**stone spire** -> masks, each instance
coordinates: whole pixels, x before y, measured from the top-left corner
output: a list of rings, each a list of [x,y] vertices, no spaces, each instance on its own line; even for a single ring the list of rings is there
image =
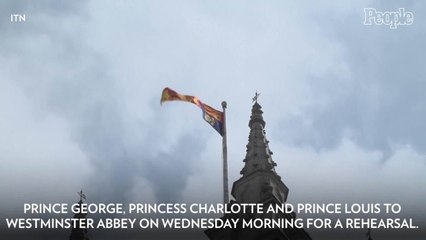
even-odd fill
[[[245,158],[243,160],[245,164],[241,171],[242,177],[233,184],[232,194],[237,202],[262,202],[273,197],[277,203],[283,203],[286,201],[288,193],[288,189],[282,181],[280,176],[276,173],[275,168],[276,164],[272,159],[272,152],[269,148],[269,141],[267,140],[264,128],[266,124],[263,118],[263,113],[256,97],[255,102],[252,108],[249,124],[250,130]]]
[[[275,170],[276,165],[272,158],[272,152],[269,147],[265,132],[265,122],[262,115],[261,106],[257,103],[259,94],[257,92],[252,102],[254,102],[249,123],[250,130],[245,158],[243,159],[244,166],[241,171],[241,178],[234,182],[231,194],[236,199],[228,204],[258,203],[263,205],[265,210],[269,205],[279,205],[286,202],[289,190]],[[301,228],[255,228],[253,229],[240,227],[235,229],[209,229],[205,231],[210,240],[308,240],[312,240],[308,233]],[[269,214],[254,212],[250,212],[247,214],[227,214],[222,218],[243,219],[289,219],[296,218],[295,213],[285,213]]]
[[[78,228],[73,228],[70,235],[69,240],[89,240],[88,236],[88,232],[87,229],[85,229],[77,227]],[[80,200],[77,207],[81,209],[81,206],[83,202],[83,199],[86,199],[86,197],[82,190],[79,192],[78,193],[80,197]],[[87,214],[83,213],[80,212],[82,211],[77,211],[80,213],[76,213],[74,216],[74,218],[83,219],[84,217],[85,219]]]
[[[245,158],[244,159],[245,164],[244,168],[240,172],[244,177],[256,171],[262,170],[265,171],[271,171],[276,174],[274,167],[277,165],[272,159],[272,152],[269,148],[269,142],[266,138],[264,127],[265,127],[265,122],[263,119],[261,107],[257,102],[253,105],[252,114],[249,123],[250,130]]]

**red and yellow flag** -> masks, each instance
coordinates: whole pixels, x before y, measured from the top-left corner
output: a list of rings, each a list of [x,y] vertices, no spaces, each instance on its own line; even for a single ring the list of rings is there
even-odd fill
[[[187,95],[183,95],[178,93],[171,89],[166,87],[163,91],[161,97],[160,104],[166,101],[183,101],[192,103],[198,106],[202,111],[203,115],[203,119],[211,125],[219,134],[223,135],[223,123],[224,119],[223,112],[217,110],[201,102],[198,97]]]

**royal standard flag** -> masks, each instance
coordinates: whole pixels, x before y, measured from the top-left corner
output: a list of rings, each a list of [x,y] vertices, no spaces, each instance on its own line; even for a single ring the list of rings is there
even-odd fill
[[[163,91],[161,97],[160,104],[166,101],[184,101],[192,103],[196,105],[201,108],[203,115],[203,119],[211,125],[217,132],[223,136],[223,123],[224,119],[223,112],[217,110],[201,102],[198,98],[194,96],[184,95],[178,93],[166,87]]]

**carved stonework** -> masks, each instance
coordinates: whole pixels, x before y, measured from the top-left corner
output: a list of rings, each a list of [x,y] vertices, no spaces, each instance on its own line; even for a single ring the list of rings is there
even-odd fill
[[[234,182],[231,193],[235,200],[229,204],[254,203],[263,203],[264,205],[275,204],[282,204],[286,202],[289,190],[275,170],[276,163],[272,159],[272,152],[269,148],[269,141],[266,139],[265,124],[262,114],[261,106],[257,103],[259,94],[256,94],[249,123],[250,131],[246,148],[246,155],[243,161],[244,165],[241,171],[241,178]],[[215,240],[273,240],[290,240],[294,239],[305,240],[311,240],[310,236],[302,229],[293,228],[289,229],[209,229],[205,232],[210,239]],[[225,215],[224,218],[261,218],[265,217],[282,218],[295,218],[295,214],[276,214],[269,216],[265,216],[254,213],[247,213],[249,214],[235,216]]]

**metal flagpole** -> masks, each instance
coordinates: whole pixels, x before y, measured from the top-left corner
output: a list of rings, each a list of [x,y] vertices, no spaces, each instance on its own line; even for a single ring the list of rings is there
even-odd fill
[[[223,115],[223,133],[222,137],[223,137],[222,141],[223,153],[223,186],[224,192],[223,194],[224,204],[227,204],[229,201],[228,179],[228,172],[227,153],[227,149],[226,120],[226,109],[227,105],[226,101],[222,101]]]

